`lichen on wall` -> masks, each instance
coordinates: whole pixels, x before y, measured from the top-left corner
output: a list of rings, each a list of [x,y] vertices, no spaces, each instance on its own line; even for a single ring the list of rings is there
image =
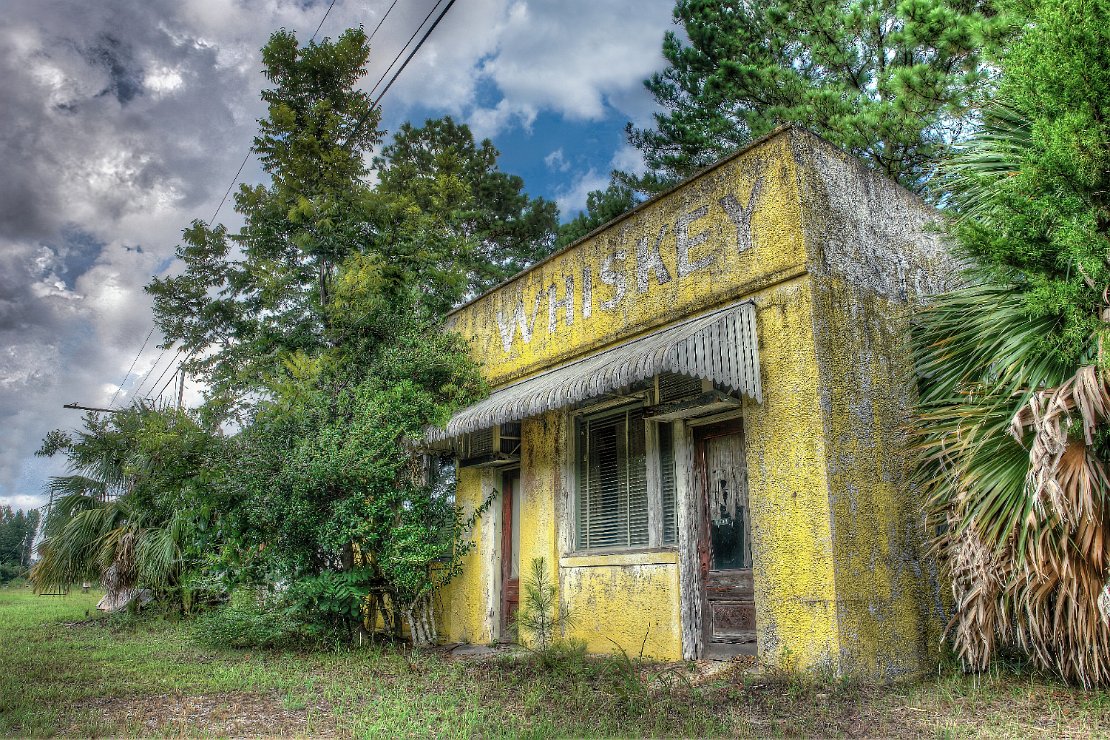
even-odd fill
[[[763,401],[743,400],[743,418],[752,524],[757,635],[761,659],[784,667],[888,677],[922,670],[937,632],[916,501],[908,483],[904,425],[913,391],[907,322],[915,305],[950,283],[954,267],[933,224],[937,215],[919,200],[808,133],[786,128],[617,221],[453,313],[451,326],[469,339],[490,383],[496,387],[732,301],[749,298],[756,304]],[[541,556],[576,624],[565,635],[585,640],[590,649],[677,660],[683,655],[683,615],[700,613],[682,600],[678,575],[695,569],[693,548],[617,553],[573,552],[573,415],[562,409],[522,423],[521,572]],[[446,639],[485,642],[497,636],[499,619],[499,503],[473,532],[479,546],[467,557],[462,575],[440,598]],[[500,472],[463,469],[459,478],[459,505],[476,506]]]
[[[915,390],[909,328],[913,312],[932,295],[952,287],[958,267],[945,248],[937,213],[914,195],[808,134],[795,139],[795,156],[803,165],[802,198],[810,273],[814,274],[814,330],[820,371],[819,392],[824,413],[841,653],[840,672],[886,678],[918,673],[935,658],[942,618],[936,608],[934,572],[925,549],[925,524],[920,499],[911,488],[907,432]]]
[[[745,402],[744,421],[752,528],[752,542],[759,653],[764,660],[791,668],[836,670],[839,643],[836,615],[836,593],[822,418],[817,390],[818,372],[812,326],[812,279],[806,275],[757,294],[761,358],[764,368],[764,403]]]

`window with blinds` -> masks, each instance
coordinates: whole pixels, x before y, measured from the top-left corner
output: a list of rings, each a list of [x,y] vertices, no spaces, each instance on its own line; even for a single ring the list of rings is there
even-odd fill
[[[661,542],[666,545],[677,544],[676,487],[676,470],[673,440],[673,425],[669,423],[658,424],[656,435],[659,452],[658,456],[660,468],[659,475],[661,503]]]
[[[675,522],[675,476],[673,448],[669,424],[660,424],[659,447],[659,491],[648,491],[645,421],[642,408],[636,407],[583,418],[578,427],[578,479],[576,545],[578,550],[648,547],[652,540],[670,545],[677,541]],[[661,533],[653,538],[649,530],[649,496],[660,496]]]

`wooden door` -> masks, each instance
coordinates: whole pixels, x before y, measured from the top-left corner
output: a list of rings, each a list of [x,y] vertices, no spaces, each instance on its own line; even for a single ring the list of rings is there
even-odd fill
[[[696,459],[700,496],[699,556],[702,576],[702,618],[704,658],[727,658],[735,655],[756,653],[755,611],[752,570],[751,527],[742,427],[739,421],[731,421],[695,429]]]
[[[510,635],[510,627],[519,603],[519,585],[520,569],[519,565],[520,543],[519,535],[520,499],[520,472],[518,468],[504,473],[502,477],[502,498],[501,579],[502,583],[501,604],[501,631],[502,639],[508,639]]]

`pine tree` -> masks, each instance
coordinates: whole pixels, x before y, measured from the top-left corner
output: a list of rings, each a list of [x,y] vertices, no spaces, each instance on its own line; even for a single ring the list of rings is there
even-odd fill
[[[986,78],[979,50],[984,41],[1004,25],[995,21],[988,2],[977,0],[850,0],[838,3],[792,0],[757,3],[746,0],[677,0],[674,21],[683,27],[688,43],[677,33],[667,32],[662,48],[669,67],[644,83],[664,110],[656,115],[654,128],[626,128],[630,142],[643,152],[649,171],[644,177],[620,176],[641,191],[657,192],[782,124],[795,123],[813,130],[913,190],[925,193],[936,162],[960,133],[974,94]]]
[[[209,383],[211,394],[231,404],[259,387],[264,377],[280,367],[282,356],[295,351],[314,352],[328,344],[328,303],[339,264],[368,241],[365,152],[381,138],[368,95],[353,87],[365,71],[370,49],[363,29],[349,29],[336,40],[299,46],[292,32],[276,32],[261,52],[267,78],[274,86],[261,94],[269,108],[253,144],[271,184],[240,187],[234,205],[247,222],[238,234],[229,234],[224,226],[196,221],[184,231],[184,242],[176,254],[186,265],[181,275],[154,279],[147,289],[154,297],[155,318],[169,344],[177,341],[191,359],[187,367]]]
[[[489,139],[476,143],[467,124],[457,124],[450,116],[426,121],[422,128],[404,122],[391,142],[374,161],[379,175],[378,195],[393,195],[429,214],[437,214],[445,233],[442,238],[455,244],[455,252],[441,255],[440,262],[454,263],[465,275],[465,288],[458,298],[483,292],[550,253],[558,225],[557,206],[551,201],[527,196],[522,178],[499,171],[497,160],[500,154]]]
[[[560,227],[555,248],[566,246],[635,207],[638,202],[632,189],[623,183],[612,182],[605,190],[592,191],[587,194],[587,209]]]

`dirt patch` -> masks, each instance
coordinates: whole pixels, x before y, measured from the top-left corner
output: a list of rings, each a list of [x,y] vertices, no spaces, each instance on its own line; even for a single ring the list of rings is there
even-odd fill
[[[129,735],[200,735],[233,737],[286,736],[338,737],[339,733],[331,706],[326,702],[289,709],[277,695],[252,693],[218,693],[185,696],[174,694],[89,699],[72,706],[75,724],[62,734],[86,734],[98,730],[112,734],[123,732]]]

